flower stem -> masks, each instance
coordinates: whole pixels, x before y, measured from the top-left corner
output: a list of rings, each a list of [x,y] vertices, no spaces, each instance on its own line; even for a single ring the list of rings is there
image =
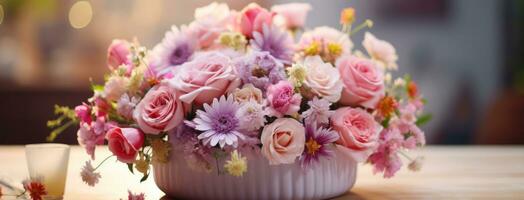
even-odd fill
[[[358,32],[364,28],[371,28],[373,23],[372,22],[371,20],[366,20],[366,21],[356,27],[352,30],[348,31],[350,36]]]
[[[413,161],[413,159],[403,151],[399,150],[398,151],[399,153],[410,161]]]
[[[106,157],[102,162],[97,165],[93,171],[97,170],[104,162],[113,156],[114,155],[109,155],[111,156]]]
[[[220,175],[219,165],[218,158],[215,158],[217,170],[217,175]]]
[[[16,195],[16,198],[19,198],[25,195],[27,191],[28,190],[24,190],[21,194]]]

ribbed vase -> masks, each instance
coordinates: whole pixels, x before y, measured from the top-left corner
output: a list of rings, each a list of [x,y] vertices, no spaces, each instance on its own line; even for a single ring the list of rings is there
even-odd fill
[[[189,199],[299,199],[324,199],[338,196],[348,191],[353,185],[355,181],[357,164],[353,160],[349,159],[340,152],[336,150],[335,157],[328,159],[321,159],[320,163],[310,170],[303,170],[298,163],[272,166],[270,166],[267,160],[259,153],[252,152],[242,153],[248,160],[248,171],[241,177],[235,177],[228,174],[222,174],[218,175],[215,167],[213,172],[209,173],[192,170],[188,167],[182,155],[176,151],[172,152],[169,163],[163,164],[154,164],[154,178],[158,187],[169,196],[178,198]],[[219,164],[223,166],[223,162]]]

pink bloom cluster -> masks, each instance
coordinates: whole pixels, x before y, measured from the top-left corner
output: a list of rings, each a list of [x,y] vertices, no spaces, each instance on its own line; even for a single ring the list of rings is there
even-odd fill
[[[308,11],[312,9],[308,4],[287,4],[274,6],[270,11],[253,3],[238,11],[232,10],[224,3],[213,3],[195,11],[195,20],[186,26],[174,26],[152,51],[135,43],[115,39],[108,49],[108,67],[111,72],[105,84],[93,87],[94,96],[74,109],[79,126],[78,141],[94,159],[95,146],[107,143],[109,149],[119,161],[135,167],[147,177],[149,170],[148,165],[153,161],[169,160],[168,151],[182,151],[190,166],[199,166],[207,172],[212,168],[212,157],[246,149],[256,149],[273,165],[301,162],[305,168],[323,159],[333,159],[333,151],[342,151],[348,157],[334,159],[351,159],[372,164],[375,172],[383,172],[385,177],[392,177],[400,168],[405,150],[412,150],[425,144],[424,134],[418,126],[424,102],[411,78],[401,78],[393,84],[390,77],[398,55],[392,45],[367,33],[363,43],[367,54],[354,50],[349,31],[320,27],[301,33]],[[99,180],[91,166],[83,176],[93,184]],[[243,163],[235,152],[238,166]]]

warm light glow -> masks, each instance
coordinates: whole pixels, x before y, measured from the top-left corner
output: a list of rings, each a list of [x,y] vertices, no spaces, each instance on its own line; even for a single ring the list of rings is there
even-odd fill
[[[4,17],[4,12],[3,7],[4,6],[0,5],[0,24],[2,24]]]
[[[91,4],[87,1],[77,1],[71,8],[69,12],[69,21],[72,27],[78,29],[80,29],[86,27],[91,21],[93,15],[92,8]]]

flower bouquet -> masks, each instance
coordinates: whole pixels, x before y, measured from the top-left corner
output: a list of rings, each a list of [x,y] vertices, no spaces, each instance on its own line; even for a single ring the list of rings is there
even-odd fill
[[[391,73],[397,69],[397,54],[393,46],[368,32],[364,32],[363,51],[353,49],[352,36],[373,26],[372,20],[366,20],[361,24],[355,24],[355,11],[351,8],[344,9],[340,15],[341,31],[330,27],[303,28],[306,15],[311,8],[309,4],[295,3],[274,6],[269,10],[252,3],[240,11],[230,10],[226,4],[214,3],[195,10],[195,20],[186,26],[172,26],[160,43],[150,51],[136,41],[114,40],[109,47],[107,64],[110,71],[103,85],[92,84],[94,95],[85,102],[73,109],[57,106],[55,111],[60,117],[47,123],[55,129],[47,139],[52,140],[68,126],[79,124],[78,141],[94,161],[96,146],[106,144],[115,157],[132,171],[143,173],[143,182],[153,170],[156,183],[168,195],[189,198],[209,198],[232,199],[261,198],[292,199],[329,198],[345,192],[354,184],[357,162],[365,162],[374,166],[374,173],[382,173],[385,178],[392,177],[402,166],[401,156],[409,162],[408,168],[415,171],[420,168],[422,157],[410,157],[407,152],[425,144],[424,133],[417,127],[430,119],[421,113],[425,102],[412,79],[406,76],[393,80]],[[82,179],[93,187],[101,176],[88,160],[81,173]]]

